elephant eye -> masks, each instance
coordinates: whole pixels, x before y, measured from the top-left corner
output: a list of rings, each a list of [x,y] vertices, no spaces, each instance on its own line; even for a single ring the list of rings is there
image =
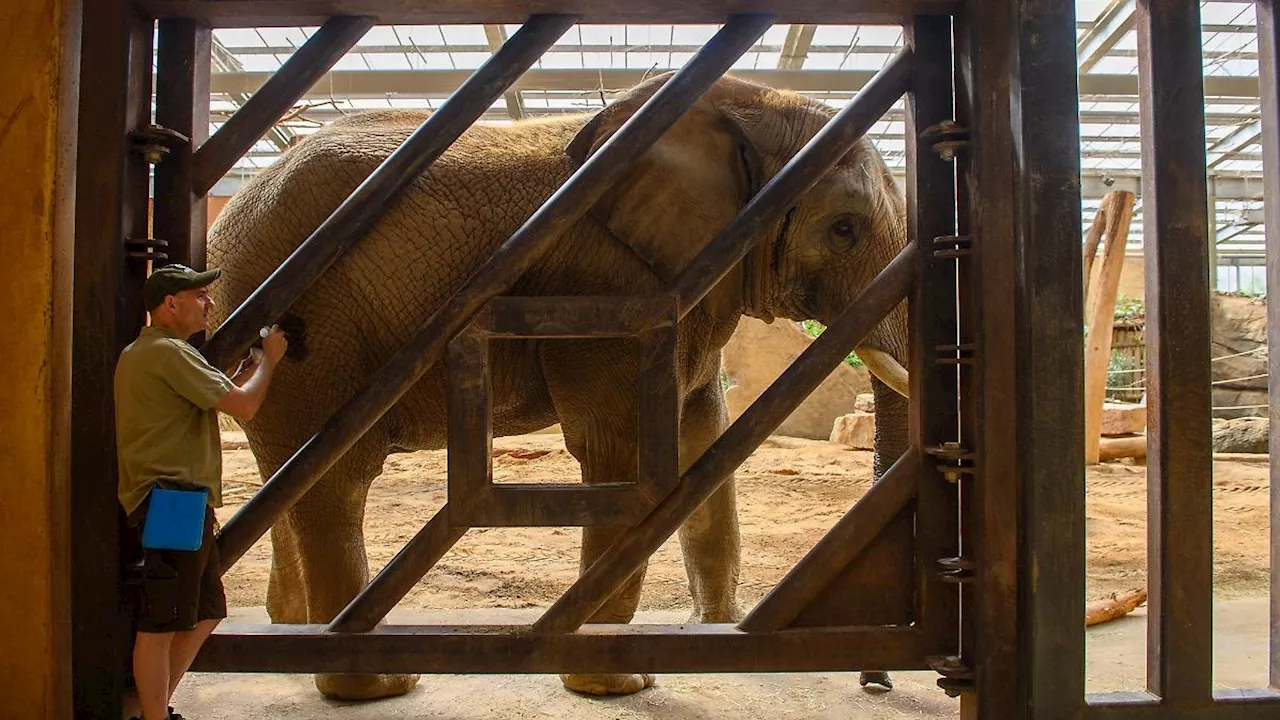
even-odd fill
[[[840,239],[847,243],[851,244],[856,241],[856,227],[852,217],[848,215],[842,215],[832,223],[832,232]]]

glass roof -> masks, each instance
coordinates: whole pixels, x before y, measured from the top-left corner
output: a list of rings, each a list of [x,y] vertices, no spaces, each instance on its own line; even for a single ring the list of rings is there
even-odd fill
[[[376,26],[239,162],[215,193],[235,187],[236,179],[271,164],[290,143],[342,115],[372,108],[439,108],[467,71],[477,69],[519,25]],[[1216,208],[1219,257],[1262,255],[1260,129],[1258,92],[1241,92],[1239,78],[1258,77],[1258,49],[1253,2],[1202,2],[1203,50],[1206,85],[1206,145],[1211,175],[1218,177]],[[483,120],[504,124],[516,118],[593,110],[644,75],[680,67],[718,30],[716,25],[584,25],[572,27],[534,67],[538,80],[494,104]],[[1137,97],[1095,92],[1103,89],[1088,80],[1137,75],[1137,40],[1133,22],[1134,0],[1076,0],[1081,83],[1082,171],[1085,177],[1084,222],[1087,227],[1110,180],[1140,175],[1141,152]],[[775,25],[734,66],[735,71],[749,71],[766,84],[787,87],[791,71],[818,71],[820,91],[804,92],[837,108],[847,103],[867,76],[881,68],[903,44],[902,28],[887,26],[803,26]],[[214,33],[210,132],[215,132],[251,93],[316,31],[317,27],[216,29]],[[905,164],[901,102],[869,132],[889,165],[901,173]],[[1141,199],[1128,242],[1132,253],[1141,248]]]

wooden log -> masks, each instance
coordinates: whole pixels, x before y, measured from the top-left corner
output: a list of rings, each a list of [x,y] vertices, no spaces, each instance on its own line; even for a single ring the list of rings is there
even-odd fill
[[[911,75],[912,55],[908,48],[894,56],[858,94],[854,99],[837,113],[809,143],[784,166],[680,273],[671,283],[679,299],[679,318],[685,317],[752,248],[764,229],[780,218],[890,109],[904,93]]]
[[[1108,198],[1113,197],[1108,193],[1101,202],[1092,222],[1088,233],[1085,238],[1083,250],[1083,284],[1085,301],[1085,307],[1089,306],[1088,298],[1092,288],[1092,272],[1098,246],[1107,224],[1108,208]]]
[[[791,630],[775,633],[746,634],[727,624],[660,625],[656,624],[594,624],[576,633],[546,637],[529,635],[526,626],[436,626],[386,625],[367,633],[331,633],[321,625],[223,625],[204,645],[192,668],[195,672],[513,674],[659,672],[796,672],[849,671],[868,666],[927,670],[920,635],[914,628],[856,628]]]
[[[1102,600],[1090,602],[1086,607],[1085,623],[1086,627],[1102,624],[1126,615],[1145,603],[1147,599],[1147,591],[1143,588],[1118,596],[1114,595]]]
[[[1169,706],[1197,707],[1213,702],[1213,580],[1210,319],[1208,280],[1208,225],[1200,3],[1195,0],[1170,0],[1158,4],[1138,2],[1137,14],[1144,205],[1144,237],[1158,239],[1144,244],[1146,271],[1148,419],[1148,586],[1151,593],[1148,636],[1148,690]]]
[[[215,367],[225,367],[242,355],[257,338],[260,328],[274,323],[339,257],[373,227],[384,211],[468,128],[502,96],[503,92],[573,25],[575,18],[564,15],[533,16],[499,51],[486,61],[458,90],[373,171],[371,175],[316,228],[242,305],[238,307],[199,349]]]
[[[1127,191],[1111,191],[1104,200],[1107,221],[1105,234],[1106,242],[1102,267],[1092,290],[1089,294],[1085,314],[1088,325],[1085,354],[1085,458],[1088,465],[1097,464],[1099,443],[1102,431],[1102,418],[1113,330],[1115,300],[1124,260],[1129,228],[1135,200],[1134,194]]]
[[[909,449],[780,581],[737,626],[745,632],[769,632],[784,629],[822,592],[824,588],[860,554],[915,495],[921,465],[919,449]]]
[[[1125,437],[1113,437],[1103,438],[1099,446],[1099,452],[1100,461],[1107,462],[1123,458],[1132,458],[1141,459],[1147,457],[1147,435],[1134,435]]]
[[[1280,288],[1280,12],[1275,3],[1261,0],[1256,3],[1259,56],[1259,82],[1261,93],[1262,147],[1264,170],[1264,210],[1266,249],[1266,280],[1271,288]],[[1280,604],[1274,601],[1280,597],[1280,575],[1273,562],[1270,583],[1271,598],[1269,672],[1270,686],[1280,689]],[[1280,558],[1280,463],[1270,463],[1270,544],[1272,558]],[[1270,302],[1267,307],[1268,372],[1270,377],[1280,378],[1280,303]],[[1280,382],[1271,382],[1269,388],[1270,420],[1269,457],[1280,457],[1280,418],[1275,409],[1280,407]]]
[[[189,142],[170,146],[170,151],[154,168],[153,238],[167,241],[168,262],[181,263],[199,270],[205,269],[207,214],[206,201],[193,188],[193,150],[208,136],[210,95],[209,88],[211,30],[198,22],[184,19],[160,21],[157,33],[157,59],[155,108],[156,124],[189,137]]]
[[[535,634],[571,633],[581,627],[647,560],[678,527],[721,486],[723,482],[820,383],[893,307],[905,299],[915,273],[915,248],[908,245],[850,305],[750,407],[687,469],[678,485],[647,517],[619,538],[532,627]]]
[[[329,19],[273,73],[264,85],[195,152],[191,186],[194,193],[202,198],[232,166],[326,73],[364,36],[374,23],[370,17],[335,17]],[[208,60],[203,64],[207,74]]]
[[[956,261],[933,257],[933,238],[955,233],[956,212],[954,167],[919,139],[926,129],[954,118],[951,18],[944,16],[919,16],[906,26],[906,38],[914,56],[912,79],[906,98],[905,130],[907,163],[906,195],[908,239],[917,249],[917,276],[908,308],[908,323],[911,335],[909,366],[911,444],[920,449],[958,440],[958,402],[956,390],[959,365],[937,364],[937,358],[956,354],[938,348],[957,343]],[[935,559],[959,555],[958,485],[947,482],[932,461],[917,468],[916,515],[914,544],[916,599],[915,616],[931,645],[932,654],[954,655],[958,652],[959,596],[958,587],[940,580]]]
[[[336,633],[365,632],[374,628],[414,586],[461,538],[469,528],[456,526],[450,518],[450,508],[447,502],[355,598],[332,621],[326,630]]]
[[[299,450],[225,526],[219,536],[220,555],[234,561],[264,534],[277,517],[301,497],[440,357],[446,344],[490,298],[502,294],[550,249],[561,233],[579,219],[680,116],[772,25],[768,16],[738,16],[730,20],[694,58],[650,98],[633,117],[576,171],[570,178],[445,304],[424,322],[401,350]],[[519,31],[508,44],[520,37]]]

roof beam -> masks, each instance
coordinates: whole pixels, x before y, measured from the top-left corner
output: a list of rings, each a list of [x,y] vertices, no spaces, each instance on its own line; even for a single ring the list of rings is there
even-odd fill
[[[1078,40],[1077,51],[1080,73],[1089,73],[1115,46],[1122,38],[1136,27],[1135,0],[1113,0],[1103,10],[1086,33]]]
[[[524,107],[521,95],[518,90],[512,89],[503,94],[507,112],[511,119],[517,121],[523,119],[525,115]],[[505,28],[501,25],[486,24],[484,28],[489,50],[496,53],[507,40],[507,34]]]
[[[211,40],[211,59],[213,74],[243,72],[243,67],[238,59],[214,37]],[[277,124],[269,129],[265,137],[272,145],[282,152],[288,148],[293,134],[291,130]],[[227,94],[229,98],[238,108],[244,106],[249,100],[252,93],[244,93],[236,92]]]
[[[815,25],[799,24],[790,25],[780,56],[778,70],[800,70],[809,52],[816,29]]]
[[[1208,165],[1210,170],[1220,166],[1224,162],[1234,158],[1245,149],[1256,144],[1260,141],[1262,132],[1261,118],[1246,123],[1211,145],[1208,151],[1210,158]]]
[[[469,70],[431,70],[330,71],[307,95],[312,99],[328,99],[332,96],[349,97],[384,98],[393,95],[408,97],[446,97],[473,73]],[[638,69],[530,69],[512,87],[524,91],[576,91],[603,86],[607,92],[623,90],[641,82],[649,71]],[[730,72],[735,76],[782,89],[812,92],[857,92],[876,74],[870,70],[816,70],[741,70]],[[1082,96],[1111,96],[1138,97],[1138,78],[1131,75],[1087,74],[1079,77],[1079,91]],[[1260,97],[1257,77],[1210,76],[1204,80],[1206,97],[1242,98],[1255,101]],[[218,94],[251,93],[264,83],[270,73],[264,72],[215,73],[211,77],[211,91]]]

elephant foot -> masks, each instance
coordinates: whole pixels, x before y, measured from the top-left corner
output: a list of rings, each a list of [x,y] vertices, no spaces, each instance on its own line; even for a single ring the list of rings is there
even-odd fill
[[[409,692],[418,682],[419,676],[415,674],[316,674],[315,679],[316,688],[328,698],[340,700],[370,700],[398,696]]]
[[[893,684],[889,673],[884,671],[861,671],[859,679],[860,685],[866,687],[869,685],[880,686],[880,688],[873,687],[867,688],[870,691],[877,691],[886,692],[893,689]]]
[[[600,696],[613,695],[629,695],[640,691],[653,685],[654,676],[649,674],[561,674],[561,680],[565,687],[575,692],[588,695]]]

